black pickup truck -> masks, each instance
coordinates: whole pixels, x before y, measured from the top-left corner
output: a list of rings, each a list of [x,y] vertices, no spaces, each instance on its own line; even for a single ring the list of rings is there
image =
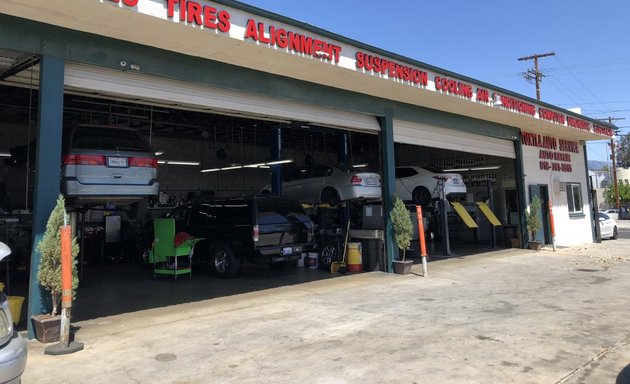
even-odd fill
[[[281,269],[287,261],[298,259],[302,251],[314,248],[314,227],[312,221],[298,202],[285,197],[268,195],[259,195],[250,197],[216,198],[206,201],[182,205],[176,208],[168,215],[175,220],[177,233],[184,231],[195,237],[206,238],[195,246],[195,258],[203,257],[208,259],[218,276],[223,277],[235,277],[238,272],[241,261],[267,262],[274,269]]]

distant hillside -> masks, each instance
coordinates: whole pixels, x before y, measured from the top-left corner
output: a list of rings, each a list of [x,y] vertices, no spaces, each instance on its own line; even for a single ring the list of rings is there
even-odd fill
[[[589,170],[600,170],[609,165],[608,163],[604,161],[592,160],[588,160],[588,166]]]

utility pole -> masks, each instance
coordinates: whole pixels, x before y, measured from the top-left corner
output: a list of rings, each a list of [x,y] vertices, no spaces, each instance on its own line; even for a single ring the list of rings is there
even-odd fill
[[[619,212],[620,208],[620,199],[618,185],[617,175],[616,168],[615,145],[614,137],[610,139],[611,153],[612,167],[613,181],[614,189],[615,203],[615,207]],[[608,117],[609,124],[613,124],[613,121],[619,120],[623,120],[626,118],[620,118]]]
[[[555,51],[542,54],[536,54],[525,57],[518,58],[518,61],[534,60],[534,70],[528,69],[524,74],[524,78],[529,81],[535,81],[536,89],[536,97],[540,102],[540,83],[545,75],[539,71],[538,58],[546,57],[555,55]]]

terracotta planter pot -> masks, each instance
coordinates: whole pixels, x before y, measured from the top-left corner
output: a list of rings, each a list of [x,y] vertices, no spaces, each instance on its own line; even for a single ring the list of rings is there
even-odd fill
[[[59,341],[60,335],[60,329],[61,317],[60,315],[52,316],[48,314],[44,314],[40,315],[35,315],[30,318],[33,324],[36,338],[39,341],[43,343],[50,343]]]
[[[413,264],[413,260],[407,260],[401,261],[395,260],[397,261],[393,261],[394,266],[394,270],[396,274],[404,274],[402,275],[408,274],[411,272],[411,268]]]

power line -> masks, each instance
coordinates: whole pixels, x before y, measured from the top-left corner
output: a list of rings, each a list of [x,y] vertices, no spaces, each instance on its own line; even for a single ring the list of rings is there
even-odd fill
[[[586,86],[576,75],[574,75],[572,71],[567,68],[557,57],[553,57],[565,68],[565,70],[571,74],[574,79],[580,83],[585,90],[598,102],[605,107],[605,106],[601,100],[587,87]]]

